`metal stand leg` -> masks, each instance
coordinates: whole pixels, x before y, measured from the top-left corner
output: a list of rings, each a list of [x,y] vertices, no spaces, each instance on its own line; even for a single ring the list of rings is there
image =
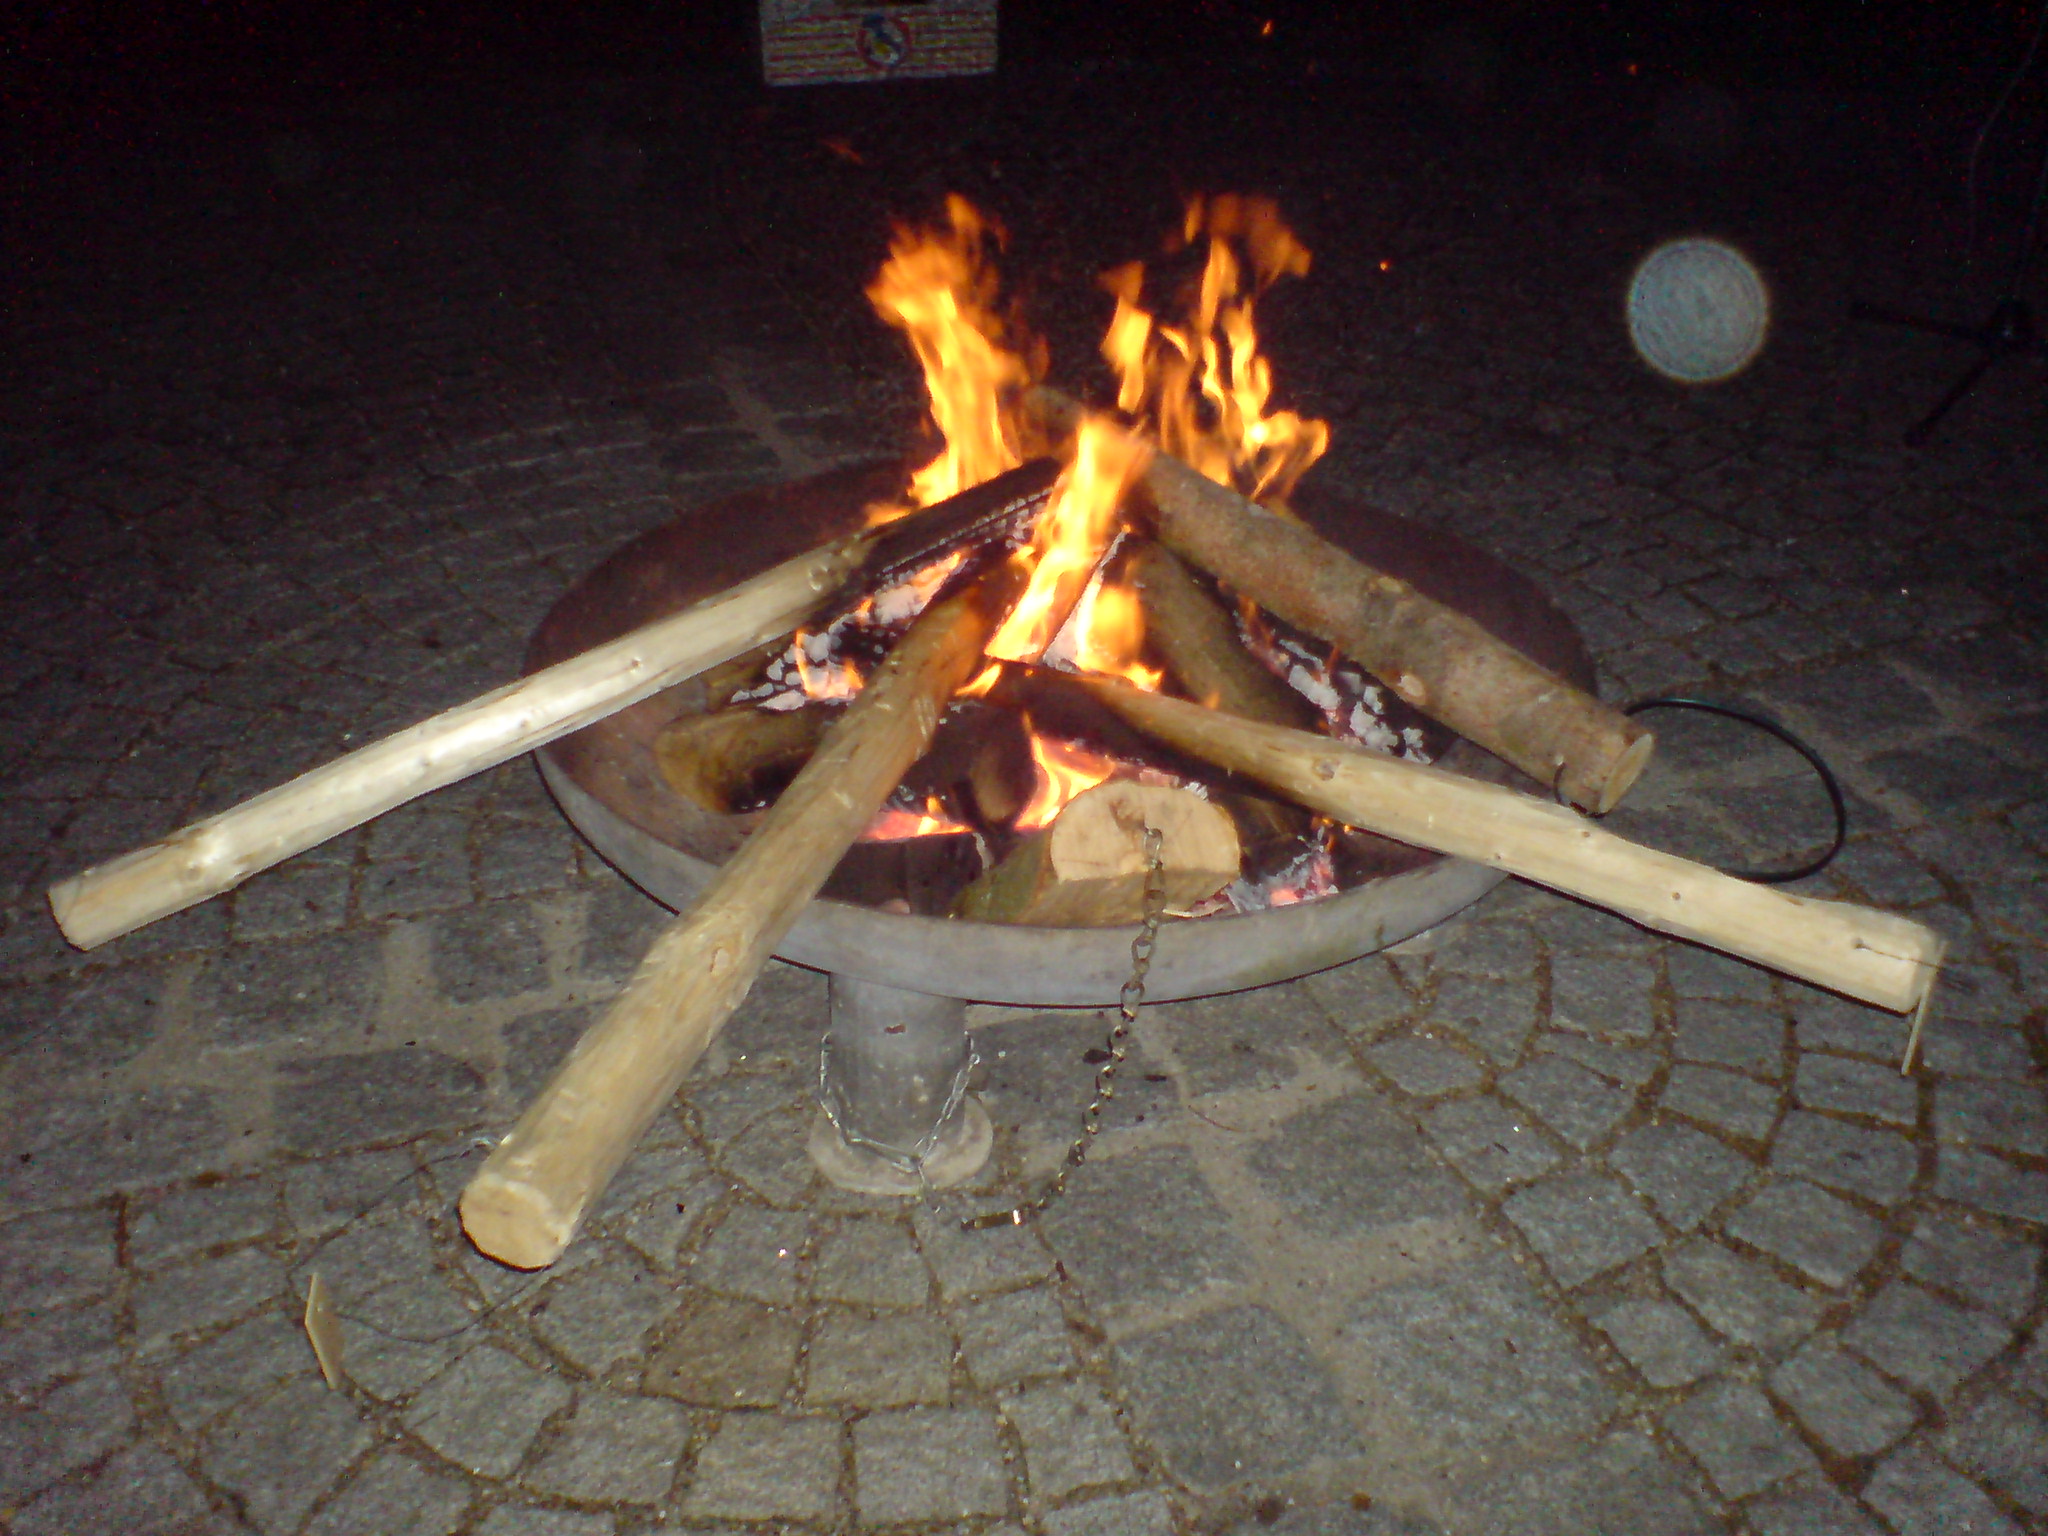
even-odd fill
[[[988,1160],[994,1135],[985,1110],[966,1091],[967,1076],[975,1061],[965,1022],[965,1003],[835,975],[830,979],[830,1029],[821,1047],[820,1088],[822,1109],[809,1137],[808,1154],[824,1176],[841,1187],[869,1194],[915,1194],[923,1187],[947,1187],[970,1179]]]

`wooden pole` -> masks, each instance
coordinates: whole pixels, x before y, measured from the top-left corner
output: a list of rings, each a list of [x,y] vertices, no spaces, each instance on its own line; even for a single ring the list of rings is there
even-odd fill
[[[1143,476],[1156,512],[1159,538],[1172,550],[1299,628],[1331,642],[1411,704],[1586,809],[1602,814],[1616,804],[1650,760],[1655,739],[1644,727],[1501,642],[1473,620],[1339,550],[1302,522],[1260,507],[1165,452],[1155,452]],[[1027,393],[1027,407],[1052,431],[1071,431],[1083,417],[1077,401],[1040,386]]]
[[[1930,929],[1902,917],[1842,903],[1799,897],[1744,881],[1606,833],[1566,807],[1319,736],[1240,719],[1108,680],[1090,679],[1083,685],[1128,721],[1188,754],[1254,777],[1316,811],[1406,842],[1497,868],[1603,906],[1648,927],[1703,944],[1895,1012],[1912,1012],[1927,995],[1941,964],[1944,941]]]
[[[945,703],[982,663],[981,650],[1016,585],[1007,565],[965,592],[928,608],[828,733],[811,759],[692,908],[665,930],[606,1015],[586,1033],[465,1190],[459,1206],[466,1231],[481,1252],[524,1270],[549,1265],[566,1247],[583,1215],[748,990],[778,943],[910,766],[928,748]]]
[[[69,942],[86,950],[234,888],[248,877],[407,802],[551,742],[792,630],[864,566],[885,579],[908,572],[955,543],[1038,512],[1045,501],[1059,466],[1041,459],[887,525],[816,549],[682,611],[399,732],[155,842],[61,881],[48,892],[54,917]]]

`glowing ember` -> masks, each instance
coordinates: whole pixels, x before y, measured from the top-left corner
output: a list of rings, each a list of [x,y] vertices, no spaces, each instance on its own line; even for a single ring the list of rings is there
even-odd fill
[[[879,812],[863,834],[861,840],[867,842],[901,841],[934,835],[967,833],[973,830],[949,815],[938,797],[928,795],[923,812],[897,807],[886,807]]]

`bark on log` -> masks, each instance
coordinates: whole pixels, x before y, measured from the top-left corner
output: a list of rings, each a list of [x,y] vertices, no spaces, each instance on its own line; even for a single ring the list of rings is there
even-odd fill
[[[901,574],[956,542],[1041,509],[1059,467],[1037,460],[988,483],[886,525],[806,553],[692,607],[422,722],[151,844],[58,882],[48,893],[53,915],[69,942],[86,950],[236,887],[248,877],[413,799],[551,742],[792,630],[860,569]]]
[[[1047,927],[1108,927],[1139,921],[1149,866],[1142,846],[1148,825],[1162,833],[1160,853],[1167,909],[1180,911],[1214,895],[1239,875],[1242,855],[1233,823],[1223,810],[1192,791],[1113,780],[1077,795],[1049,826],[1022,839],[1009,856],[969,886],[955,906],[954,915],[968,920]]]
[[[585,1213],[746,992],[776,946],[932,736],[947,699],[981,666],[981,649],[1016,585],[1005,569],[927,610],[828,733],[814,756],[696,903],[661,935],[606,1016],[587,1032],[466,1189],[459,1205],[466,1231],[481,1252],[520,1269],[542,1268],[560,1255]]]
[[[1299,628],[1331,642],[1417,708],[1595,814],[1612,809],[1647,764],[1655,743],[1647,729],[1504,644],[1475,622],[1336,548],[1302,522],[1265,510],[1164,452],[1153,454],[1143,479],[1156,511],[1158,536],[1170,549]],[[1082,418],[1082,407],[1058,392],[1040,386],[1027,394],[1028,407],[1049,429],[1071,430]]]
[[[1128,571],[1140,598],[1146,624],[1146,638],[1190,696],[1206,705],[1241,717],[1308,730],[1316,723],[1316,711],[1302,696],[1258,662],[1245,647],[1237,631],[1235,618],[1201,585],[1174,554],[1160,543],[1146,542],[1131,558]]]
[[[679,717],[656,737],[653,748],[656,764],[669,787],[706,810],[723,815],[736,813],[767,782],[791,778],[812,755],[835,711],[813,706],[771,711],[748,705]]]
[[[1842,903],[1803,898],[1744,881],[1606,833],[1566,807],[1314,735],[1247,721],[1107,681],[1091,680],[1085,686],[1128,721],[1189,753],[1261,780],[1312,809],[1413,844],[1494,867],[1616,911],[1648,927],[1705,945],[1896,1012],[1911,1012],[1926,998],[1941,964],[1944,942],[1932,930],[1902,917]]]

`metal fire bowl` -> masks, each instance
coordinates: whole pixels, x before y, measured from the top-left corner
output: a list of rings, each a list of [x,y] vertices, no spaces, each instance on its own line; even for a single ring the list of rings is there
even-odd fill
[[[853,466],[696,507],[619,550],[573,587],[539,625],[528,651],[528,668],[535,671],[643,625],[860,525],[866,504],[896,494],[903,482],[900,464]],[[841,975],[928,994],[1032,1006],[1111,1004],[1128,976],[1134,928],[1045,929],[896,914],[831,898],[814,899],[778,949],[784,959]],[[1503,878],[1497,871],[1424,851],[1390,844],[1384,872],[1329,898],[1254,914],[1169,923],[1159,935],[1147,992],[1155,1001],[1202,996],[1286,980],[1377,951],[1442,922],[1477,900]],[[707,707],[701,686],[687,682],[541,749],[540,770],[564,814],[607,860],[654,898],[677,910],[691,904],[758,818],[709,814],[667,788],[656,766],[651,743],[675,717]],[[1497,635],[1584,688],[1592,687],[1592,665],[1574,628],[1531,581],[1454,536],[1342,498],[1308,496],[1298,507],[1325,535],[1366,561],[1473,617]],[[1458,739],[1438,764],[1478,779],[1505,784],[1521,776],[1471,743]]]

